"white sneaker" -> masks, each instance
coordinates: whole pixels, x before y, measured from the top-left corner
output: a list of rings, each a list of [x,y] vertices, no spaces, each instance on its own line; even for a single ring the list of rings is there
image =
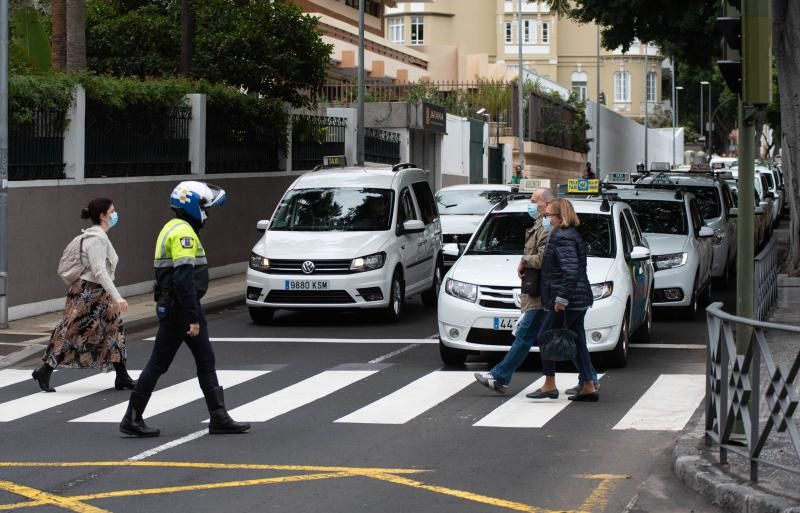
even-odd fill
[[[493,376],[489,371],[485,373],[475,373],[474,376],[477,382],[488,388],[493,391],[499,394],[505,394],[507,386],[499,383]]]

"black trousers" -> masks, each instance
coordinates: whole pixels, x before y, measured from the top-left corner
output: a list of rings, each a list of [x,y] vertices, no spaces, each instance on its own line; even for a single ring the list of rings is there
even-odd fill
[[[198,381],[202,390],[206,393],[219,385],[215,368],[215,356],[209,339],[206,318],[201,314],[199,321],[200,331],[196,337],[188,337],[189,324],[179,305],[173,301],[169,303],[158,303],[157,308],[157,314],[159,321],[159,327],[152,352],[149,360],[139,377],[136,388],[137,392],[150,394],[155,389],[157,382],[161,375],[167,372],[181,344],[185,342],[191,351],[196,364]]]

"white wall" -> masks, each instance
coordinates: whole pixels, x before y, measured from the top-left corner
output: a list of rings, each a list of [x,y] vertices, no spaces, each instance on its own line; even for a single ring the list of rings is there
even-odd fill
[[[470,122],[466,119],[455,115],[447,114],[446,121],[447,132],[442,139],[442,158],[441,169],[443,174],[469,177],[469,150]]]
[[[599,178],[603,178],[609,172],[621,171],[628,172],[634,171],[637,163],[644,162],[644,126],[601,106],[600,119],[600,147]],[[673,149],[672,128],[648,130],[648,163],[657,162],[673,162]],[[595,168],[595,127],[596,121],[595,114],[596,102],[587,102],[587,119],[592,128],[587,132],[587,136],[593,139],[587,159]],[[675,129],[675,157],[677,165],[681,163],[684,147],[684,134],[682,126]]]

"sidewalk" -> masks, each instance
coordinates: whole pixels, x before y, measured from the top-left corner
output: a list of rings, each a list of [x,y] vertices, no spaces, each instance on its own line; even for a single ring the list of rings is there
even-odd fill
[[[727,466],[719,465],[719,447],[705,447],[704,442],[704,413],[701,409],[680,436],[673,452],[673,473],[685,484],[726,511],[741,513],[800,513],[800,475],[780,470],[767,465],[759,464],[759,481],[753,485],[749,480],[749,460],[729,452]],[[779,300],[768,321],[780,324],[800,326],[800,286],[791,280],[779,279]],[[787,433],[778,433],[774,427],[760,456],[764,460],[797,468],[800,464],[791,440]],[[777,365],[790,369],[800,350],[800,341],[795,334],[769,330],[766,334],[771,353]],[[785,245],[780,239],[788,238],[786,223],[774,235],[779,238],[779,247]],[[768,412],[762,393],[760,411],[763,422]],[[762,363],[762,392],[769,383],[765,368]],[[800,415],[795,411],[793,423],[800,429]],[[798,379],[795,379],[794,390],[798,392]],[[785,252],[778,261],[784,261]],[[725,305],[727,311],[732,305]]]
[[[9,323],[9,328],[4,330],[0,329],[0,369],[17,364],[35,354],[42,353],[48,344],[51,331],[61,317],[61,312],[46,314],[17,320]],[[202,301],[206,310],[243,302],[245,277],[243,273],[210,281],[208,292]],[[125,298],[129,304],[129,308],[123,317],[127,332],[156,326],[155,308],[152,293]]]

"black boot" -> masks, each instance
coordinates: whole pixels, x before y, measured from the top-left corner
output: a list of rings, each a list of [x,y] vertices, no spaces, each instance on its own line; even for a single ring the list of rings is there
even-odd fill
[[[43,363],[43,364],[32,372],[32,377],[38,384],[42,391],[47,392],[55,392],[56,390],[50,386],[49,382],[53,369],[47,363]]]
[[[132,379],[129,375],[127,371],[125,363],[114,363],[113,365],[116,373],[115,384],[116,390],[123,390],[127,389],[132,390],[136,388],[137,381]]]
[[[209,434],[232,434],[245,432],[251,428],[250,423],[240,423],[233,420],[227,413],[224,402],[223,389],[221,386],[217,386],[207,391],[203,390],[210,415]]]
[[[127,411],[120,424],[119,428],[122,433],[138,437],[155,437],[160,434],[160,430],[148,427],[145,423],[142,414],[150,398],[150,394],[146,394],[134,391],[131,394]]]

